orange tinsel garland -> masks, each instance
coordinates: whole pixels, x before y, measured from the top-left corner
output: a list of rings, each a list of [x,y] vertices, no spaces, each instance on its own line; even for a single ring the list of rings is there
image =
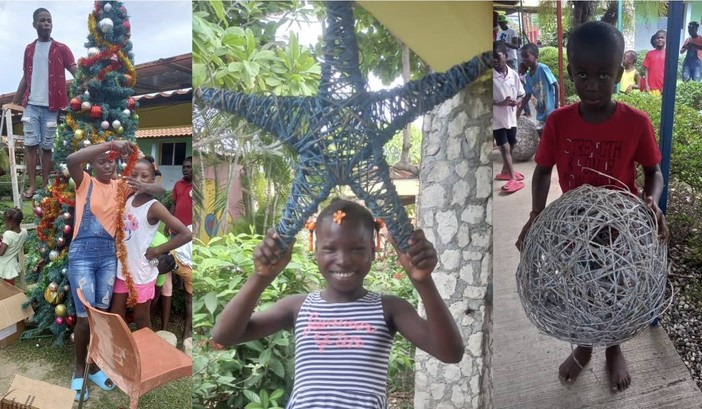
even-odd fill
[[[122,274],[124,275],[128,290],[127,307],[134,307],[137,303],[137,295],[133,280],[128,269],[127,258],[128,254],[124,242],[124,215],[128,190],[127,184],[123,179],[119,179],[117,187],[117,213],[115,241],[117,257],[122,267]],[[135,149],[128,159],[122,175],[131,175],[132,170],[138,160],[140,152],[135,146]],[[117,153],[115,150],[113,153]]]

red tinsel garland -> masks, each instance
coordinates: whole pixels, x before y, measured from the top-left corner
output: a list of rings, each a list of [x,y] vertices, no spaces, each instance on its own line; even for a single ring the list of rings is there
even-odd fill
[[[124,215],[128,190],[127,184],[123,179],[119,179],[117,187],[117,213],[115,241],[117,257],[122,266],[122,270],[128,290],[127,307],[134,307],[137,303],[137,295],[133,280],[128,269],[127,258],[128,254],[124,242]],[[121,175],[131,175],[132,170],[138,160],[140,152],[138,148],[134,147],[134,151],[129,157]],[[116,151],[112,151],[109,155],[111,159],[115,159],[120,153]]]

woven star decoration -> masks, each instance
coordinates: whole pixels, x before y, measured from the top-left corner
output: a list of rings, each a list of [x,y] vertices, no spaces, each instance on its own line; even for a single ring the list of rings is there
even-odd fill
[[[434,73],[391,90],[370,92],[358,66],[358,47],[355,34],[351,2],[327,1],[326,30],[324,36],[322,75],[317,95],[312,97],[270,96],[244,94],[215,89],[197,89],[196,94],[210,106],[238,116],[263,129],[290,147],[299,157],[290,197],[285,205],[282,217],[277,229],[283,249],[287,247],[308,218],[316,212],[319,204],[328,197],[333,187],[347,184],[357,196],[364,201],[374,217],[382,218],[401,250],[406,251],[413,228],[390,177],[388,165],[383,154],[383,145],[415,118],[454,96],[469,84],[492,68],[491,52],[485,52],[464,63],[454,66],[445,73]]]

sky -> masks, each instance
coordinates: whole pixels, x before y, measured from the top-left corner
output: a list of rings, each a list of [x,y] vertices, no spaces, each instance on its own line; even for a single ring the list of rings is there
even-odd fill
[[[25,46],[37,38],[37,34],[32,25],[32,14],[38,7],[44,7],[51,13],[53,22],[52,37],[70,48],[76,60],[87,55],[87,50],[84,46],[88,35],[87,20],[95,2],[82,0],[66,1],[36,1],[0,0],[0,61],[2,65],[0,80],[0,95],[15,92],[22,76],[22,62]],[[139,64],[192,52],[192,8],[190,1],[181,0],[135,1],[122,2],[128,11],[132,34],[131,38],[135,64]],[[67,79],[72,79],[71,74],[66,72]]]

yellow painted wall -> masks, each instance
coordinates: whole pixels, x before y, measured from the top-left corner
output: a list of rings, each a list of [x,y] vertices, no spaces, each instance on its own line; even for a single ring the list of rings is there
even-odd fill
[[[139,115],[139,129],[180,126],[192,125],[192,102],[180,102],[182,103],[171,104],[164,106],[160,106],[144,108],[136,108]]]
[[[484,1],[358,1],[359,4],[375,16],[392,33],[406,44],[437,72],[442,72],[457,64],[471,59],[475,55],[492,49],[492,2]]]

